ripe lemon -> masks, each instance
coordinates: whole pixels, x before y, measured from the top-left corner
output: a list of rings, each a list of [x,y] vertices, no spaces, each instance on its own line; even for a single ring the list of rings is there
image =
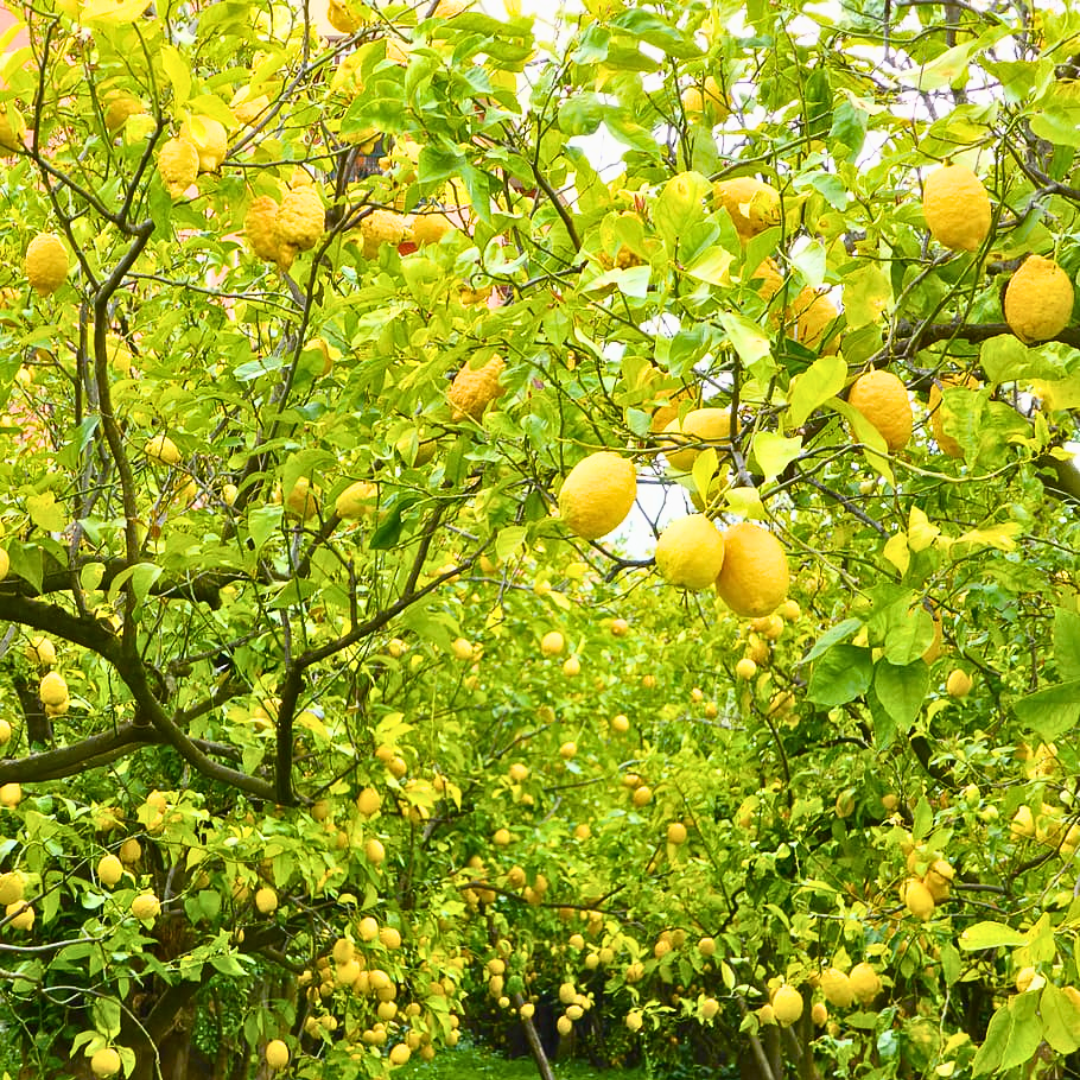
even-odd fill
[[[152,893],[145,893],[137,896],[132,900],[130,910],[135,917],[141,920],[150,920],[156,918],[160,913],[160,900]]]
[[[168,191],[173,198],[179,198],[196,181],[200,168],[200,160],[198,148],[187,139],[173,138],[163,144],[158,159],[158,170]]]
[[[819,349],[824,355],[833,355],[838,351],[840,342],[838,334],[830,334],[829,330],[833,323],[839,316],[839,311],[828,295],[806,287],[798,295],[792,303],[787,313],[788,321],[794,321],[796,340],[810,349]]]
[[[39,686],[39,697],[44,705],[58,706],[69,699],[69,691],[65,680],[58,672],[50,671],[41,680]]]
[[[123,864],[117,856],[112,854],[107,854],[100,859],[97,868],[98,879],[105,885],[110,888],[119,883],[123,874]]]
[[[190,142],[196,149],[199,161],[198,172],[216,172],[225,159],[227,151],[227,133],[220,121],[207,116],[196,116],[184,121],[180,130],[180,139]]]
[[[848,976],[849,982],[855,997],[864,1005],[870,1004],[877,996],[881,988],[881,981],[873,967],[864,961],[854,966]]]
[[[562,653],[565,646],[565,640],[563,634],[557,631],[550,631],[542,638],[540,647],[543,655],[549,657],[556,656]]]
[[[40,296],[48,296],[57,290],[67,277],[69,266],[68,255],[63,243],[56,234],[46,233],[34,237],[28,246],[24,260],[24,271],[28,282]]]
[[[704,589],[715,583],[724,563],[724,536],[707,517],[701,514],[695,514],[673,521],[661,534],[655,550],[656,565],[661,575],[668,583],[695,591]]]
[[[820,1027],[825,1025],[828,1019],[828,1011],[826,1005],[820,1001],[812,1005],[811,1018],[814,1025]]]
[[[667,841],[672,844],[677,846],[685,843],[688,833],[685,825],[681,822],[671,822],[667,829]]]
[[[175,466],[182,460],[181,453],[173,441],[165,435],[157,435],[148,440],[144,448],[144,452],[147,458],[166,466]]]
[[[468,362],[457,372],[447,396],[453,408],[452,419],[459,421],[467,417],[479,422],[488,406],[503,394],[504,388],[498,383],[506,363],[500,356],[494,356],[479,368],[473,368]]]
[[[1058,335],[1070,322],[1074,299],[1073,285],[1068,276],[1053,260],[1031,254],[1009,280],[1004,299],[1004,314],[1009,327],[1020,340],[1026,343],[1046,341]]]
[[[787,1027],[799,1020],[803,1013],[804,1005],[802,994],[794,987],[788,984],[784,984],[777,989],[772,1001],[773,1012],[776,1020],[782,1027]]]
[[[348,520],[360,518],[373,512],[378,493],[378,489],[376,485],[368,481],[356,481],[338,495],[335,501],[335,510],[339,518]]]
[[[848,397],[849,404],[858,410],[881,435],[890,451],[899,450],[907,444],[912,433],[913,421],[912,410],[906,387],[896,375],[878,368],[859,377],[851,386]]]
[[[902,891],[904,904],[912,915],[924,921],[932,917],[935,907],[934,899],[926,885],[919,878],[910,878],[905,884]]]
[[[946,684],[946,690],[949,696],[955,698],[964,698],[970,693],[973,684],[970,675],[961,669],[955,669],[949,674]]]
[[[769,184],[752,177],[740,177],[714,183],[714,197],[718,204],[727,210],[741,239],[745,241],[773,226],[779,224],[781,219],[781,205],[779,192]]]
[[[735,673],[738,678],[743,681],[749,681],[755,677],[757,670],[757,665],[754,660],[748,657],[744,657],[738,661],[735,667]]]
[[[277,230],[283,244],[302,251],[312,249],[323,234],[325,226],[325,212],[319,194],[313,186],[303,186],[290,190],[283,199],[277,215]]]
[[[90,1068],[95,1077],[106,1078],[114,1076],[121,1070],[121,1060],[118,1052],[113,1047],[105,1047],[96,1051],[91,1057]]]
[[[722,568],[716,580],[716,591],[725,604],[736,614],[743,617],[755,617],[769,614],[785,599],[789,585],[789,574],[786,555],[780,542],[768,531],[749,522],[743,522],[730,527],[724,534],[724,556]]]
[[[702,86],[694,85],[688,87],[681,93],[681,102],[688,119],[704,119],[711,127],[721,122],[729,115],[730,110],[723,91],[714,76],[707,76]]]
[[[17,870],[0,875],[0,905],[5,907],[22,901],[25,893],[25,880],[21,872]]]
[[[955,877],[955,870],[945,859],[936,859],[928,869],[923,881],[936,904],[949,898],[951,890],[951,884]]]
[[[935,382],[931,387],[928,403],[931,427],[934,439],[942,453],[950,457],[963,458],[963,449],[956,439],[946,433],[946,424],[953,414],[944,403],[942,387],[948,388],[960,385],[970,389],[979,389],[979,382],[970,376],[966,376],[962,379],[955,377],[943,377],[941,388]]]
[[[992,210],[988,193],[976,175],[967,167],[960,165],[947,165],[930,173],[924,182],[923,193],[923,213],[933,238],[947,248],[957,251],[976,251],[991,230]]]
[[[288,1065],[289,1057],[289,1049],[282,1040],[274,1039],[267,1043],[265,1052],[266,1062],[269,1068],[275,1070],[282,1070]]]
[[[275,890],[269,887],[262,887],[256,891],[254,901],[257,910],[262,914],[270,914],[275,911],[278,905],[278,898]]]
[[[714,444],[720,453],[722,445],[730,442],[731,420],[728,410],[717,408],[703,408],[690,411],[681,421],[677,417],[665,426],[664,432],[676,446],[683,444]],[[665,450],[665,454],[671,467],[681,472],[690,472],[702,447],[693,445],[686,448]]]
[[[441,213],[417,213],[414,218],[411,233],[412,239],[419,247],[438,243],[457,226],[445,215]]]
[[[617,528],[629,514],[636,498],[637,478],[633,462],[610,451],[601,451],[585,458],[576,464],[564,481],[558,497],[560,515],[569,530],[575,535],[585,539],[599,539]]]
[[[847,974],[834,967],[830,967],[823,972],[820,978],[821,989],[828,1003],[837,1007],[846,1008],[852,1003],[855,993]]]

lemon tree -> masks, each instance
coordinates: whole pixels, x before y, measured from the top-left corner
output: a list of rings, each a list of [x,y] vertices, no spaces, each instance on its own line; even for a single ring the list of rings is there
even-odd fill
[[[0,300],[0,619],[0,871],[3,1067],[42,1075],[379,1077],[451,1050],[464,1033],[531,1055],[546,1078],[558,1053],[675,1075],[945,1077],[1073,1068],[1080,1041],[1080,974],[1075,957],[1080,615],[1076,574],[1077,245],[1075,12],[967,6],[608,0],[534,16],[519,2],[150,5],[44,0],[10,9],[0,90],[6,221]]]

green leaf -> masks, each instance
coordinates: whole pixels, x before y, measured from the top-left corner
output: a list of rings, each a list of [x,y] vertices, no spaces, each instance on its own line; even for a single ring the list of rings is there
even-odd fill
[[[852,428],[858,441],[867,447],[863,454],[869,465],[887,481],[891,486],[895,487],[895,479],[887,458],[888,448],[884,438],[859,410],[855,409],[847,402],[838,398],[831,398],[828,405],[846,419]]]
[[[711,191],[711,185],[705,176],[692,172],[685,172],[674,177],[665,184],[652,209],[653,222],[668,248],[674,252],[679,246],[680,238],[686,235],[691,227],[705,217],[704,200]]]
[[[174,107],[178,109],[186,104],[190,95],[191,87],[191,75],[189,66],[183,55],[178,48],[169,44],[163,44],[159,46],[158,53],[166,76],[172,86]]]
[[[688,59],[702,56],[701,50],[691,37],[668,23],[652,12],[641,8],[634,8],[620,14],[609,22],[611,26],[634,36],[675,58]]]
[[[852,701],[864,694],[870,686],[873,673],[873,665],[870,650],[852,645],[835,645],[815,662],[809,680],[807,697],[812,703],[826,707],[831,707]]]
[[[770,355],[771,349],[770,337],[759,324],[746,317],[730,312],[719,312],[718,318],[740,358],[746,365],[752,365]]]
[[[978,1076],[987,1073],[1007,1070],[1031,1061],[1042,1039],[1043,1025],[1037,1011],[1039,1000],[1039,994],[1016,994],[1010,998],[1005,1006],[997,1010],[991,1018],[985,1039],[972,1063],[972,1076]]]
[[[848,329],[853,330],[879,322],[892,305],[892,289],[889,279],[875,263],[860,268],[845,277],[843,290],[844,312]]]
[[[1053,633],[1054,651],[1058,674],[1064,681],[1073,681],[1080,680],[1080,614],[1060,607],[1055,609],[1055,616]]]
[[[37,495],[31,495],[26,499],[27,510],[33,523],[39,528],[46,532],[61,532],[67,524],[67,515],[63,506],[57,503],[54,493],[50,491]]]
[[[830,649],[837,643],[857,633],[863,624],[861,620],[854,618],[849,618],[836,625],[821,636],[800,663],[805,664],[813,661]]]
[[[1015,947],[1024,945],[1027,941],[1026,935],[1005,924],[991,921],[981,921],[967,928],[961,933],[958,942],[960,948],[969,951],[976,951],[1002,947]]]
[[[705,283],[717,286],[726,286],[731,284],[730,269],[734,256],[725,246],[715,245],[699,253],[691,263],[683,269],[687,275]]]
[[[883,658],[875,665],[874,690],[885,711],[900,725],[910,725],[919,714],[929,687],[929,666],[920,659],[905,665],[896,665]]]
[[[279,531],[284,509],[279,505],[268,505],[266,506],[249,508],[247,517],[249,531],[257,554],[269,539]]]
[[[515,555],[524,543],[528,532],[527,526],[510,526],[500,530],[496,537],[495,550],[496,560],[503,560]]]
[[[835,396],[843,389],[847,374],[847,367],[841,356],[821,356],[813,362],[808,369],[799,376],[792,393],[789,413],[792,424],[797,427],[802,426],[814,411]]]
[[[921,658],[933,641],[934,633],[934,625],[932,617],[920,604],[913,610],[906,609],[900,618],[888,619],[884,642],[884,657],[891,664],[901,666],[909,665],[916,661],[921,662]],[[889,614],[895,610],[889,608]]]
[[[835,143],[840,143],[848,153],[836,157],[849,161],[854,160],[860,152],[864,143],[868,124],[869,114],[861,108],[849,97],[845,96],[833,109],[833,118],[828,140],[834,144],[834,153],[836,153]]]
[[[959,952],[951,942],[944,942],[940,948],[940,959],[942,966],[942,972],[944,980],[946,986],[953,986],[959,979],[962,972],[962,962]]]
[[[119,1034],[121,1029],[122,1009],[120,1001],[113,997],[104,996],[94,998],[92,1012],[94,1027],[102,1034],[111,1040]]]
[[[801,437],[786,438],[773,432],[760,431],[753,438],[751,452],[765,480],[770,481],[783,473],[790,463],[799,458],[802,453],[803,445]]]
[[[1021,721],[1040,735],[1045,742],[1074,727],[1080,717],[1080,679],[1067,682],[1046,688],[1013,702],[1013,710]]]
[[[919,800],[916,806],[913,818],[912,836],[915,841],[919,842],[928,835],[933,826],[934,816],[932,809],[924,794]]]
[[[1040,1012],[1044,1023],[1043,1036],[1052,1049],[1061,1054],[1071,1054],[1080,1048],[1080,1011],[1069,996],[1052,983],[1048,983],[1043,989],[1040,1001]]]

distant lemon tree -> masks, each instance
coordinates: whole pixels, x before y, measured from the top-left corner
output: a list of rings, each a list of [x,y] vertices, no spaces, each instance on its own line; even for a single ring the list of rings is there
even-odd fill
[[[0,1019],[7,1072],[59,1077],[376,1077],[454,1046],[463,1030],[531,1053],[544,1077],[555,1049],[674,1074],[891,1077],[1068,1074],[1080,1045],[1080,974],[1074,954],[1080,646],[1074,410],[1080,406],[1080,336],[1075,321],[1080,15],[1016,5],[584,0],[585,13],[538,24],[509,0],[497,16],[463,0],[309,5],[43,0],[11,10],[0,77],[5,223],[0,291],[2,432],[0,631]]]

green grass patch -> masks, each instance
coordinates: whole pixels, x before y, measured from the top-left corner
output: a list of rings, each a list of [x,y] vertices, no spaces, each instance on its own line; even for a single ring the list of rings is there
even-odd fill
[[[422,1062],[416,1058],[395,1074],[403,1080],[499,1080],[537,1080],[538,1070],[530,1057],[509,1059],[481,1046],[463,1044],[453,1050],[441,1050],[431,1062]],[[620,1080],[646,1080],[646,1071],[639,1069],[620,1069],[598,1070],[583,1062],[574,1061],[565,1063],[552,1063],[556,1076],[561,1080],[595,1080],[600,1077],[610,1080],[617,1075]]]

